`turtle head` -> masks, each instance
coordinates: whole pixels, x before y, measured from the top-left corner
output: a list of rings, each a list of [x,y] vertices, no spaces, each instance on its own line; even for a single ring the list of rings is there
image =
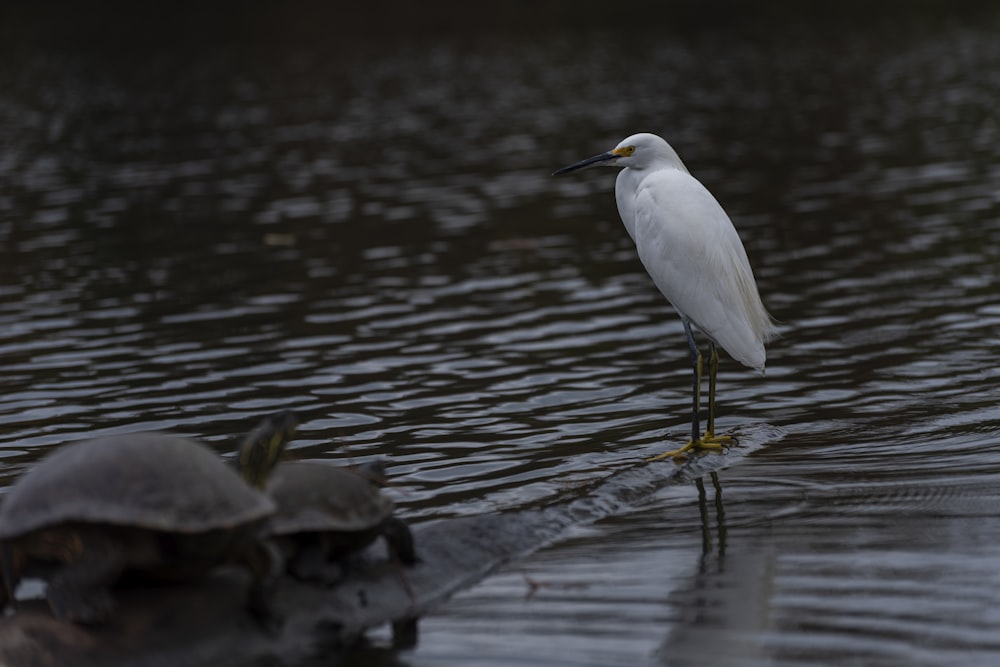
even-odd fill
[[[292,410],[286,410],[266,417],[245,437],[239,448],[238,455],[239,470],[244,479],[253,486],[260,488],[264,487],[271,472],[283,456],[287,443],[294,435],[299,424],[298,418]]]
[[[355,473],[367,480],[376,487],[386,487],[390,485],[388,479],[386,468],[386,462],[382,459],[374,459],[365,463],[357,465],[353,469]]]

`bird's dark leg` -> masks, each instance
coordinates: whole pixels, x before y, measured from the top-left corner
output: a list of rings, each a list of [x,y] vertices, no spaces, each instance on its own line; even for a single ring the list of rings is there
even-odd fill
[[[690,322],[687,317],[681,316],[687,338],[691,357],[693,375],[692,398],[692,415],[691,440],[683,447],[646,459],[651,462],[668,458],[682,458],[685,453],[691,449],[704,447],[700,433],[700,418],[699,414],[700,404],[700,392],[703,364],[703,359],[694,337]]]
[[[700,421],[699,417],[700,405],[700,392],[703,363],[703,359],[693,335],[689,320],[683,317],[682,320],[687,338],[692,360],[693,380],[692,399],[693,403],[692,408],[692,435],[691,444],[696,443],[700,438]]]
[[[702,446],[706,448],[713,448],[718,449],[723,445],[732,444],[735,439],[731,436],[723,435],[719,436],[715,435],[715,411],[716,379],[719,361],[718,349],[713,341],[710,345],[709,370],[709,387],[708,416],[707,429],[702,440]]]
[[[710,437],[714,436],[715,408],[716,384],[716,379],[719,361],[717,348],[714,342],[710,342],[710,348],[709,371],[709,393],[708,418],[706,436]]]

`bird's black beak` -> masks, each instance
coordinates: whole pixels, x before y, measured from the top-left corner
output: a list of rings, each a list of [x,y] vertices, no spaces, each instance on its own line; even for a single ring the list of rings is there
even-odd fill
[[[572,164],[555,171],[552,175],[556,176],[593,166],[596,166],[614,159],[620,157],[609,151],[583,160]]]

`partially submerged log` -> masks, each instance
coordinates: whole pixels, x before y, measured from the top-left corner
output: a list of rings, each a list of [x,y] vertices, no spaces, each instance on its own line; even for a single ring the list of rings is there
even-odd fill
[[[689,481],[732,464],[749,452],[781,438],[780,430],[763,426],[741,433],[739,446],[724,454],[700,456],[681,466],[638,464],[568,491],[566,495],[536,508],[500,514],[447,519],[415,527],[414,536],[421,562],[412,568],[401,568],[373,547],[365,555],[367,565],[354,571],[345,581],[332,588],[303,584],[284,577],[276,602],[287,620],[279,633],[265,633],[243,608],[246,585],[244,572],[223,569],[199,581],[182,585],[133,587],[116,590],[117,610],[109,626],[99,629],[82,628],[53,618],[42,600],[23,601],[18,611],[0,620],[0,667],[222,667],[252,664],[292,664],[322,653],[329,665],[335,664],[337,651],[344,651],[367,629],[391,622],[401,633],[414,628],[417,618],[459,590],[470,587],[501,565],[553,542],[571,526],[622,512],[667,485]]]
[[[393,621],[403,625],[455,591],[473,583],[511,554],[508,544],[526,545],[526,524],[512,514],[435,522],[415,529],[422,561],[417,567],[403,569],[386,559],[361,569],[334,588],[303,584],[284,577],[276,602],[287,618],[279,634],[267,634],[245,610],[246,574],[233,568],[187,584],[120,588],[115,591],[118,607],[111,623],[102,629],[87,629],[52,618],[44,600],[24,601],[17,612],[0,621],[0,663],[5,667],[59,667],[105,665],[148,667],[174,667],[204,665],[243,665],[269,655],[289,663],[323,652],[336,652],[369,628]]]

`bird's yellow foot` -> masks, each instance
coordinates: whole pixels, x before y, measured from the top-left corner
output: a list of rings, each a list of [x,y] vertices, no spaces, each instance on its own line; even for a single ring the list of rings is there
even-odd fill
[[[669,458],[673,459],[678,462],[686,460],[686,453],[691,450],[697,447],[699,445],[694,441],[690,441],[679,449],[669,451],[658,455],[647,458],[645,462],[654,462],[663,460]]]
[[[735,437],[728,435],[716,435],[710,431],[705,433],[701,440],[702,444],[702,448],[718,450],[730,446],[737,444],[737,440]]]
[[[666,452],[646,459],[647,462],[652,462],[659,461],[670,458],[677,462],[682,462],[687,459],[687,454],[693,450],[721,451],[724,447],[736,444],[736,439],[728,435],[716,435],[710,432],[706,432],[704,436],[695,441],[693,440],[678,449]]]

